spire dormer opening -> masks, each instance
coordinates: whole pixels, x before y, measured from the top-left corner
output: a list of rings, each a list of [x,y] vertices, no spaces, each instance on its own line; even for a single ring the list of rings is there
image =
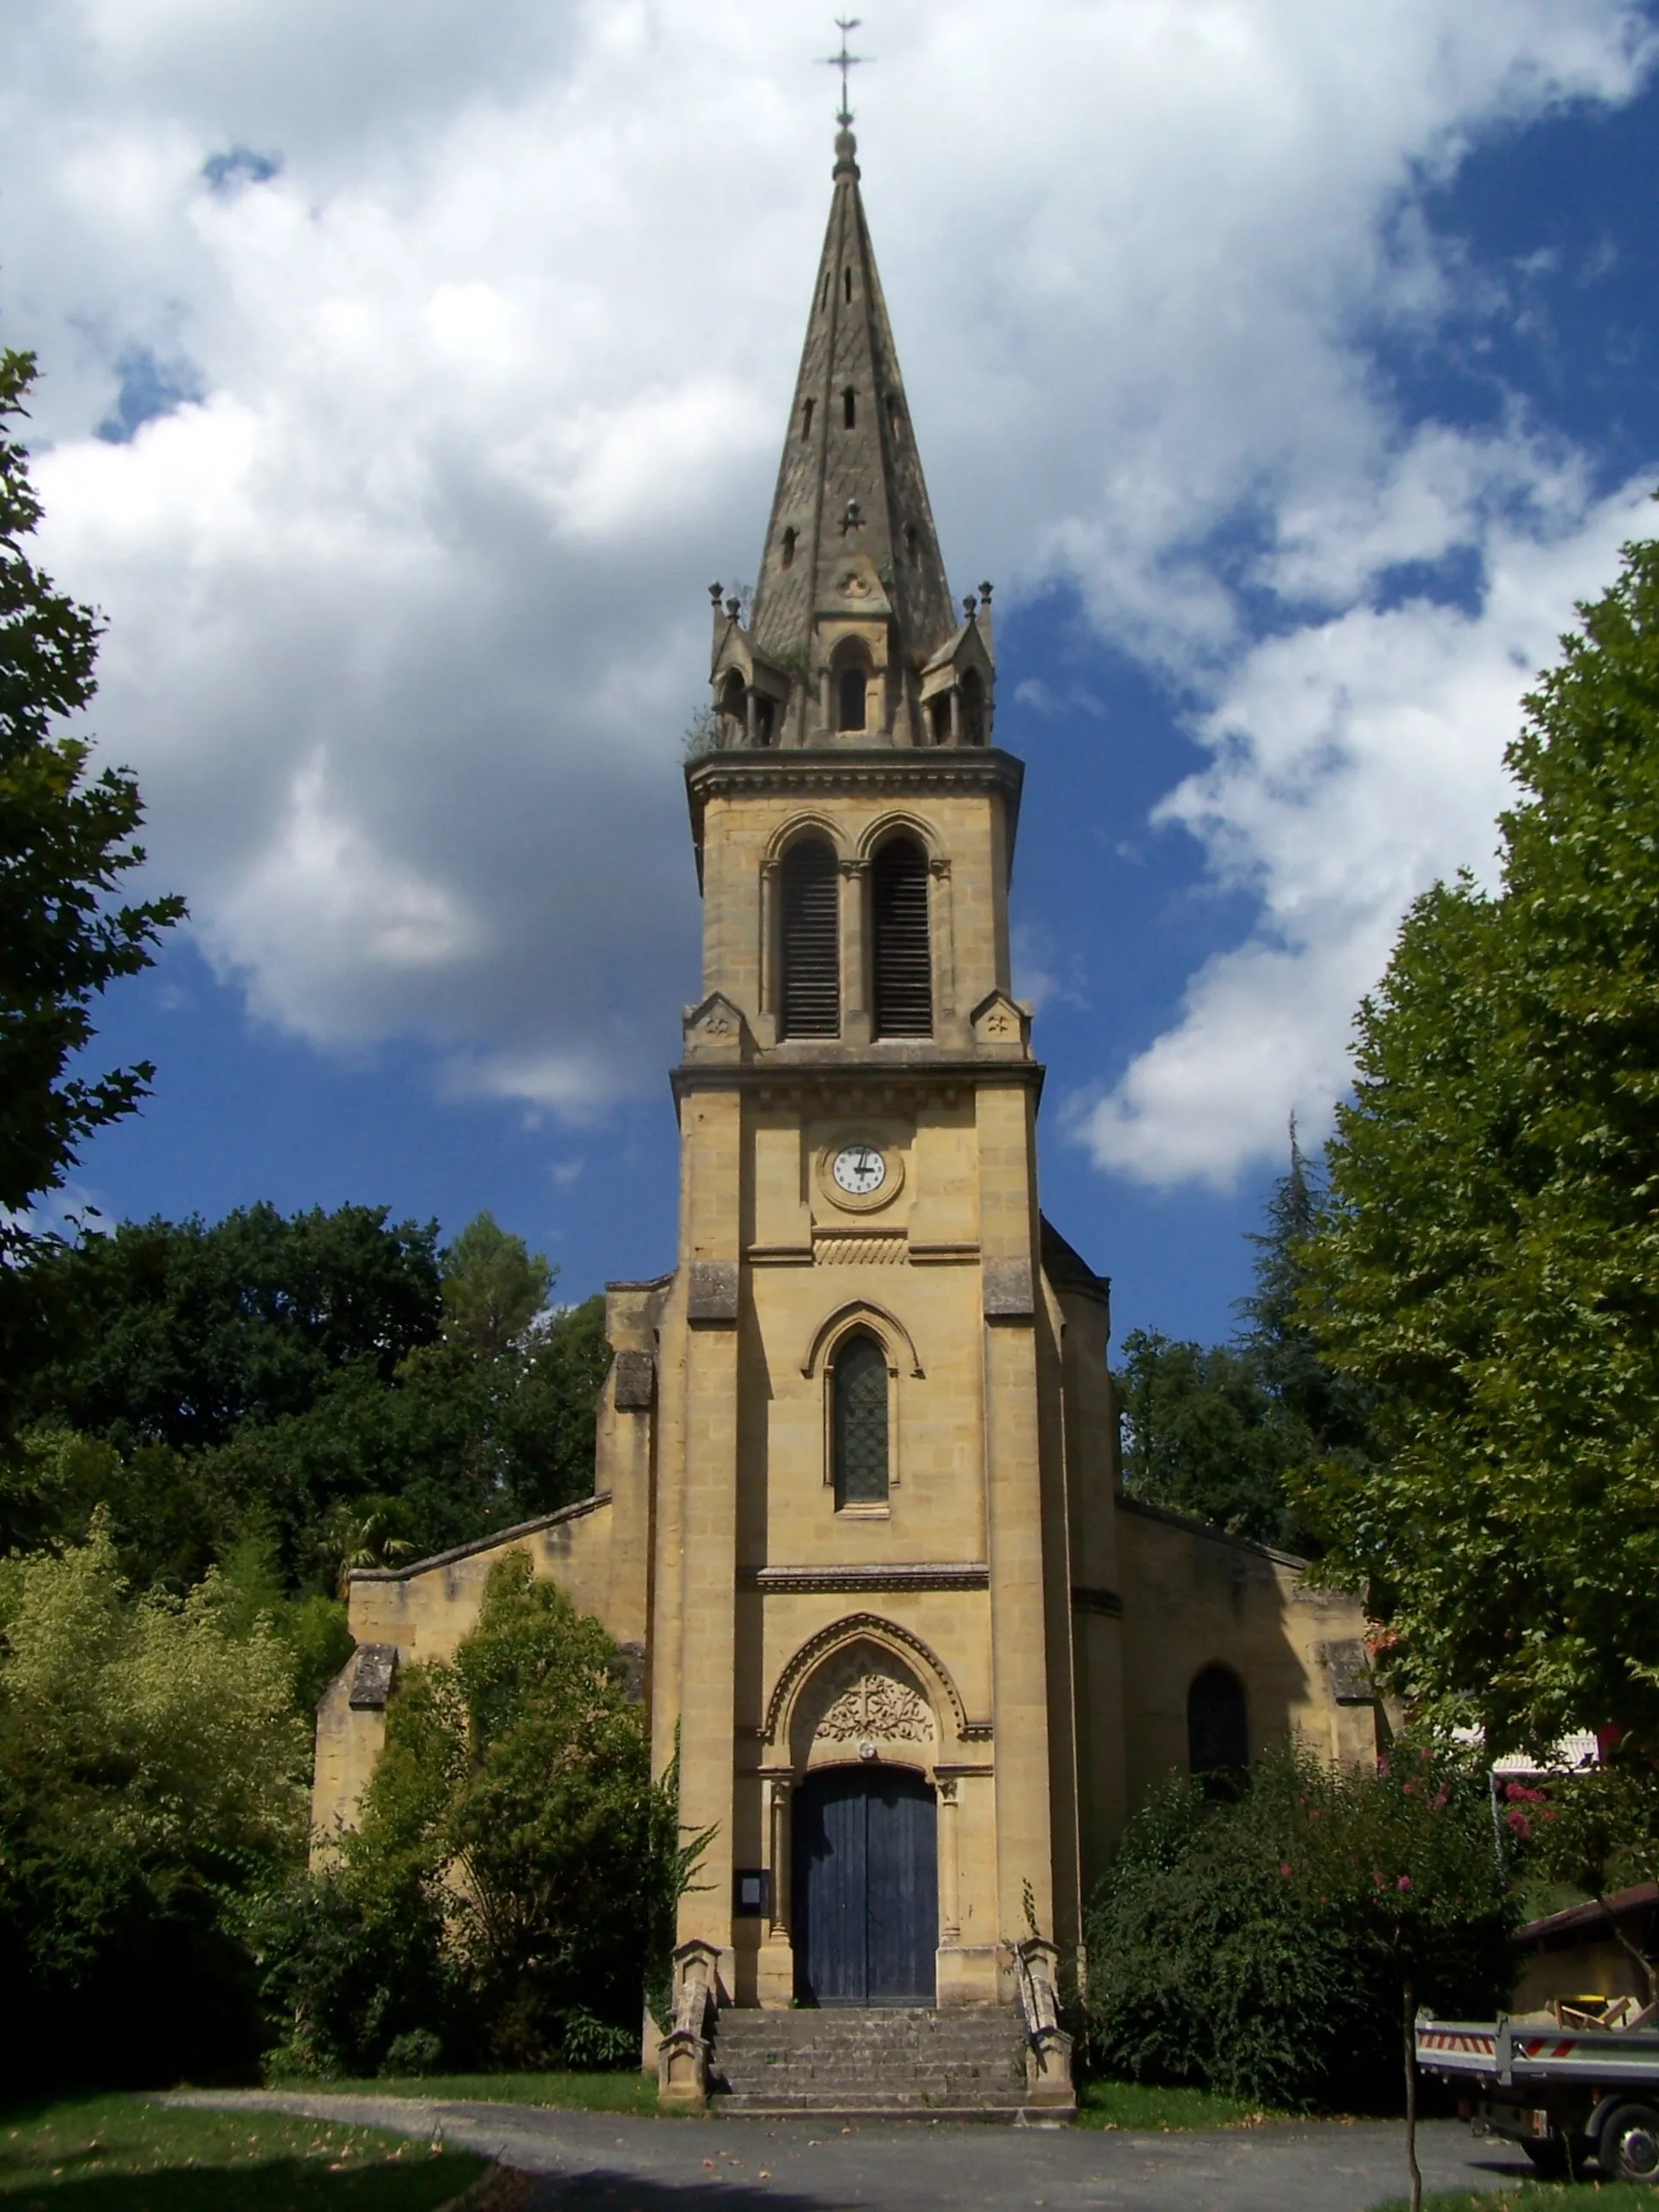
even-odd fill
[[[798,538],[798,534],[793,526],[786,528],[781,540],[780,566],[787,571],[793,566]]]
[[[853,276],[850,266],[843,270],[844,296],[846,303],[851,305],[853,298]]]
[[[858,640],[845,639],[836,648],[831,663],[832,685],[836,712],[836,727],[842,732],[864,732],[868,726],[868,696],[872,665],[867,648]]]
[[[849,386],[842,391],[843,424],[845,428],[850,429],[856,427],[857,398],[855,387]]]
[[[962,727],[962,743],[979,747],[987,742],[986,692],[983,682],[977,670],[970,667],[963,672],[960,684]]]

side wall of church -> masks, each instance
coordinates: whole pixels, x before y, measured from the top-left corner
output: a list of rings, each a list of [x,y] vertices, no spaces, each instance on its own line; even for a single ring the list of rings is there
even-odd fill
[[[1164,1774],[1188,1770],[1188,1694],[1203,1668],[1216,1663],[1231,1670],[1243,1687],[1250,1758],[1255,1759],[1292,1730],[1322,1756],[1357,1761],[1376,1755],[1375,1710],[1370,1704],[1342,1702],[1342,1654],[1364,1636],[1367,1623],[1356,1598],[1307,1586],[1300,1561],[1264,1547],[1204,1532],[1191,1523],[1132,1501],[1120,1500],[1116,1515],[1123,1610],[1121,1624],[1126,1805],[1131,1811]]]
[[[612,1498],[602,1492],[563,1511],[404,1570],[354,1573],[349,1589],[349,1626],[358,1649],[318,1704],[311,1818],[315,1849],[326,1850],[329,1838],[355,1824],[361,1798],[384,1743],[386,1698],[399,1668],[449,1657],[477,1621],[490,1568],[510,1552],[527,1553],[537,1578],[554,1581],[580,1610],[596,1614],[611,1628]],[[372,1683],[366,1680],[365,1660],[381,1652],[397,1655]]]

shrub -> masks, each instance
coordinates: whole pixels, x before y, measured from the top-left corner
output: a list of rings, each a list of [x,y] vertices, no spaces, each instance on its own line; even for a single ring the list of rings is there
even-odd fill
[[[1208,1802],[1197,1782],[1174,1778],[1133,1819],[1090,1914],[1085,2033],[1088,2057],[1099,2069],[1139,2081],[1189,2083],[1279,2108],[1397,2106],[1401,2087],[1402,2017],[1421,2002],[1451,2011],[1489,2011],[1506,1988],[1505,1936],[1514,1916],[1494,1855],[1483,1785],[1468,1763],[1443,1752],[1404,1753],[1376,1771],[1328,1767],[1301,1746],[1287,1745],[1262,1760],[1232,1802]]]
[[[336,1867],[269,1901],[257,1936],[266,1999],[283,2036],[267,2068],[283,2074],[375,2073],[416,2034],[433,2037],[453,2063],[534,2069],[615,2065],[637,2051],[642,1993],[672,1946],[675,1906],[697,1847],[680,1845],[673,1780],[652,1783],[644,1712],[627,1694],[622,1656],[601,1628],[514,1553],[492,1569],[478,1622],[451,1661],[410,1668],[388,1711],[385,1747],[363,1799],[360,1829],[342,1838]]]

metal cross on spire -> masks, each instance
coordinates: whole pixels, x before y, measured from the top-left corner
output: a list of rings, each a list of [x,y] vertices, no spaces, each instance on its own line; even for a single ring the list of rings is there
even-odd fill
[[[843,129],[849,128],[854,119],[849,103],[848,73],[851,68],[860,64],[872,58],[861,57],[848,52],[848,37],[852,30],[860,27],[861,18],[839,19],[835,23],[842,33],[841,51],[836,56],[823,58],[823,64],[840,68],[842,77],[842,100],[837,121]]]

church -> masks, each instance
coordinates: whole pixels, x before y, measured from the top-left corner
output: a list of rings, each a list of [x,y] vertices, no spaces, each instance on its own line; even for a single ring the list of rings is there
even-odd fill
[[[1289,1729],[1336,1759],[1373,1755],[1376,1720],[1356,1602],[1306,1585],[1299,1560],[1134,1501],[1119,1489],[1108,1284],[1040,1212],[1036,1132],[1044,1073],[1010,974],[1008,902],[1024,774],[997,743],[991,586],[951,597],[843,118],[831,204],[751,606],[713,587],[710,717],[684,774],[703,911],[702,981],[672,1079],[681,1144],[677,1265],[660,1279],[607,1285],[611,1367],[599,1407],[593,1495],[557,1513],[434,1559],[350,1578],[355,1655],[319,1705],[313,1820],[321,1838],[351,1821],[403,1666],[449,1655],[473,1622],[492,1560],[521,1548],[631,1654],[660,1771],[679,1747],[682,1820],[713,1838],[681,1914],[678,1976],[699,2009],[1006,2010],[1030,1992],[1030,1961],[1075,1954],[1088,1897],[1131,1810],[1160,1776],[1243,1765]]]

